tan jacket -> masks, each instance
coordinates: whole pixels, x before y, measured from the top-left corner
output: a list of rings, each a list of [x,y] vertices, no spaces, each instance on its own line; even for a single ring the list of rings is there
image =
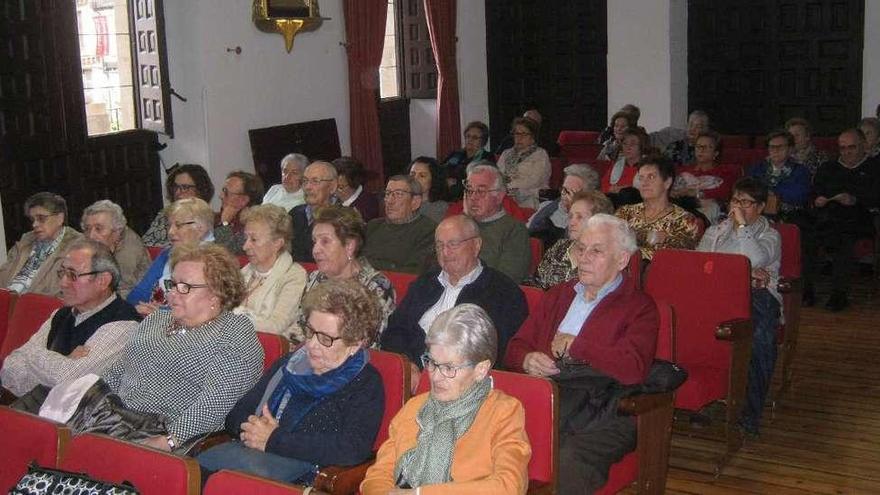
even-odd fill
[[[35,275],[27,292],[39,293],[56,297],[60,296],[60,281],[55,272],[62,262],[68,246],[75,241],[82,238],[82,234],[70,227],[65,226],[61,234],[63,237],[58,247],[43,263]],[[35,241],[33,232],[27,232],[22,237],[9,251],[7,255],[7,262],[0,267],[0,288],[7,288],[12,280],[16,276],[27,261],[31,253]]]
[[[253,291],[234,312],[238,314],[244,314],[250,317],[257,331],[287,336],[292,333],[298,335],[300,331],[296,321],[301,298],[307,281],[307,273],[299,264],[294,262],[290,254],[285,250],[279,256],[264,283]],[[250,263],[241,270],[245,281],[249,280],[255,270]]]
[[[141,239],[130,227],[126,227],[122,234],[119,245],[114,253],[114,257],[116,260],[121,272],[121,279],[117,291],[121,298],[125,299],[134,286],[138,283],[146,272],[152,261]]]
[[[531,455],[531,449],[525,431],[524,409],[518,400],[494,389],[485,400],[468,431],[456,441],[452,460],[451,473],[452,482],[419,487],[421,495],[435,495],[472,493],[505,495],[526,493],[528,486],[528,465]],[[375,464],[369,468],[359,490],[365,495],[385,494],[396,486],[393,476],[396,463],[402,454],[414,447],[420,430],[416,418],[429,395],[425,393],[410,399],[389,425],[389,437],[379,449]]]

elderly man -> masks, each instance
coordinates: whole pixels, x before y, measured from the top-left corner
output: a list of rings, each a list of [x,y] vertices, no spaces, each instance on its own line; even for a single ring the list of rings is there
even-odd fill
[[[605,390],[615,383],[630,385],[641,383],[646,377],[655,353],[659,317],[654,301],[638,289],[630,276],[624,272],[631,254],[637,250],[635,235],[626,222],[611,215],[597,214],[590,218],[573,248],[578,267],[578,278],[556,286],[546,293],[539,311],[531,316],[509,344],[505,360],[507,368],[538,376],[552,376],[557,380],[587,368],[593,373],[583,384]],[[570,417],[561,417],[560,446],[560,465],[567,466],[560,474],[559,493],[591,493],[606,483],[610,466],[636,447],[636,428],[633,418],[618,416],[616,410],[592,417],[574,427],[568,419],[587,412],[586,408],[572,411]],[[563,403],[568,390],[563,388]],[[591,407],[598,407],[594,400]]]
[[[389,179],[384,193],[385,217],[370,220],[366,228],[366,240],[361,254],[368,259],[375,269],[420,274],[430,263],[433,244],[433,234],[437,224],[432,220],[420,214],[419,209],[422,202],[422,187],[416,179],[405,175],[395,175]]]
[[[652,143],[657,147],[665,145],[669,136],[674,136],[673,140],[664,148],[664,155],[677,165],[692,163],[696,161],[695,149],[696,141],[700,133],[710,130],[710,123],[708,114],[701,110],[695,110],[688,115],[687,128],[683,136],[679,135],[675,136],[676,133],[681,133],[681,130],[672,128],[666,128],[651,135]]]
[[[146,272],[152,260],[141,239],[127,224],[122,208],[114,202],[107,200],[99,200],[86,208],[83,213],[81,221],[81,228],[87,238],[102,243],[110,250],[119,266],[121,274],[117,293],[124,299]]]
[[[57,272],[64,306],[53,313],[24,345],[12,352],[5,360],[0,375],[3,387],[19,397],[39,385],[51,387],[61,382],[91,373],[99,373],[107,366],[116,361],[137,325],[138,315],[132,306],[116,296],[115,291],[120,280],[120,271],[113,255],[104,244],[88,239],[80,239],[71,244]]]
[[[314,262],[312,251],[313,243],[312,239],[313,213],[316,208],[332,204],[336,201],[333,194],[337,189],[337,172],[333,164],[325,161],[315,161],[306,168],[302,179],[305,199],[305,204],[297,206],[290,211],[293,225],[293,238],[291,244],[291,251],[294,261],[301,262]]]
[[[305,155],[297,153],[291,153],[282,158],[280,165],[281,167],[281,184],[277,184],[270,187],[263,198],[263,204],[274,204],[283,208],[288,212],[295,207],[305,202],[302,181],[304,169],[308,166],[309,162]]]
[[[435,234],[435,249],[440,268],[429,271],[411,283],[405,297],[389,319],[388,326],[382,336],[380,344],[382,349],[407,355],[413,363],[421,364],[420,356],[425,352],[425,335],[436,317],[444,311],[463,303],[472,303],[484,308],[495,324],[498,334],[498,357],[495,363],[501,363],[508,343],[527,316],[528,310],[523,291],[509,277],[499,271],[481,263],[479,257],[482,241],[479,229],[474,220],[461,214],[444,219],[437,227]],[[414,369],[416,379],[420,370]]]
[[[479,164],[470,168],[468,172],[464,209],[465,213],[477,222],[482,240],[481,259],[485,264],[503,273],[519,284],[528,274],[530,255],[528,233],[524,225],[510,217],[502,206],[506,193],[502,176],[498,169],[491,165]]]
[[[564,178],[560,192],[560,198],[555,200],[542,202],[527,223],[528,232],[531,237],[535,237],[542,240],[545,250],[550,248],[557,241],[566,235],[568,224],[568,210],[571,204],[571,199],[579,191],[592,191],[597,189],[599,185],[599,177],[597,172],[587,165],[581,164],[573,164],[568,166],[563,170]]]
[[[856,240],[863,237],[873,237],[874,231],[870,210],[878,205],[878,195],[880,191],[880,164],[877,159],[868,157],[865,137],[861,130],[854,128],[842,132],[838,139],[840,154],[838,160],[826,162],[818,169],[813,184],[815,195],[814,205],[817,218],[816,233],[818,243],[832,249],[832,293],[825,307],[835,313],[848,307],[848,293],[854,265],[853,250]]]
[[[228,174],[220,195],[221,205],[221,211],[215,213],[214,224],[215,242],[225,247],[235,255],[244,255],[243,247],[245,240],[244,227],[240,220],[240,213],[249,206],[257,205],[261,203],[264,191],[262,180],[253,174],[242,171],[235,171]]]

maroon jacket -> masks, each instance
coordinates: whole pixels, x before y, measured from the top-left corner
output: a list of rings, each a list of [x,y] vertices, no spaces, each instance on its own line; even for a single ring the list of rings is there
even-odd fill
[[[623,272],[623,280],[619,287],[604,298],[586,320],[579,334],[571,344],[569,352],[572,357],[588,362],[596,369],[614,378],[623,384],[637,384],[644,380],[654,358],[659,324],[659,315],[653,299],[638,289],[627,274]],[[544,296],[539,310],[529,316],[525,323],[510,341],[505,357],[505,365],[510,369],[522,372],[525,355],[536,350],[551,356],[551,343],[576,294],[574,287],[577,279],[552,287]]]

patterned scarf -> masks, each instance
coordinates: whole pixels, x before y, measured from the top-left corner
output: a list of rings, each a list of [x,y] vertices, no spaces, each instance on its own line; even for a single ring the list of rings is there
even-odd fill
[[[396,464],[394,475],[398,486],[420,487],[419,486],[449,482],[451,478],[450,472],[455,443],[471,426],[481,406],[493,387],[491,377],[475,383],[458,399],[448,402],[440,402],[430,396],[416,417],[420,430],[415,447],[402,455]]]
[[[504,175],[504,179],[506,184],[512,181],[518,177],[518,171],[520,164],[524,161],[533,153],[537,150],[537,145],[535,144],[529,146],[520,152],[519,152],[514,148],[511,149],[512,153],[506,163]]]
[[[61,231],[56,235],[55,239],[48,241],[36,241],[34,244],[28,259],[19,272],[13,279],[8,287],[9,290],[19,293],[27,291],[32,283],[35,276],[47,258],[55,252],[66,232],[66,227],[62,227]]]

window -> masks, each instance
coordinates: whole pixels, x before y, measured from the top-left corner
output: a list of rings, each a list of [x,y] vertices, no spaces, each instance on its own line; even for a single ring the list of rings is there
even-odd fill
[[[388,0],[388,14],[386,20],[386,30],[382,61],[380,65],[380,94],[382,98],[402,97],[413,98],[436,98],[437,80],[437,70],[432,51],[422,0]]]
[[[396,19],[395,0],[388,0],[385,35],[382,58],[379,69],[380,83],[380,97],[384,99],[387,98],[395,98],[400,96],[400,84],[397,61],[398,48],[396,30]]]

